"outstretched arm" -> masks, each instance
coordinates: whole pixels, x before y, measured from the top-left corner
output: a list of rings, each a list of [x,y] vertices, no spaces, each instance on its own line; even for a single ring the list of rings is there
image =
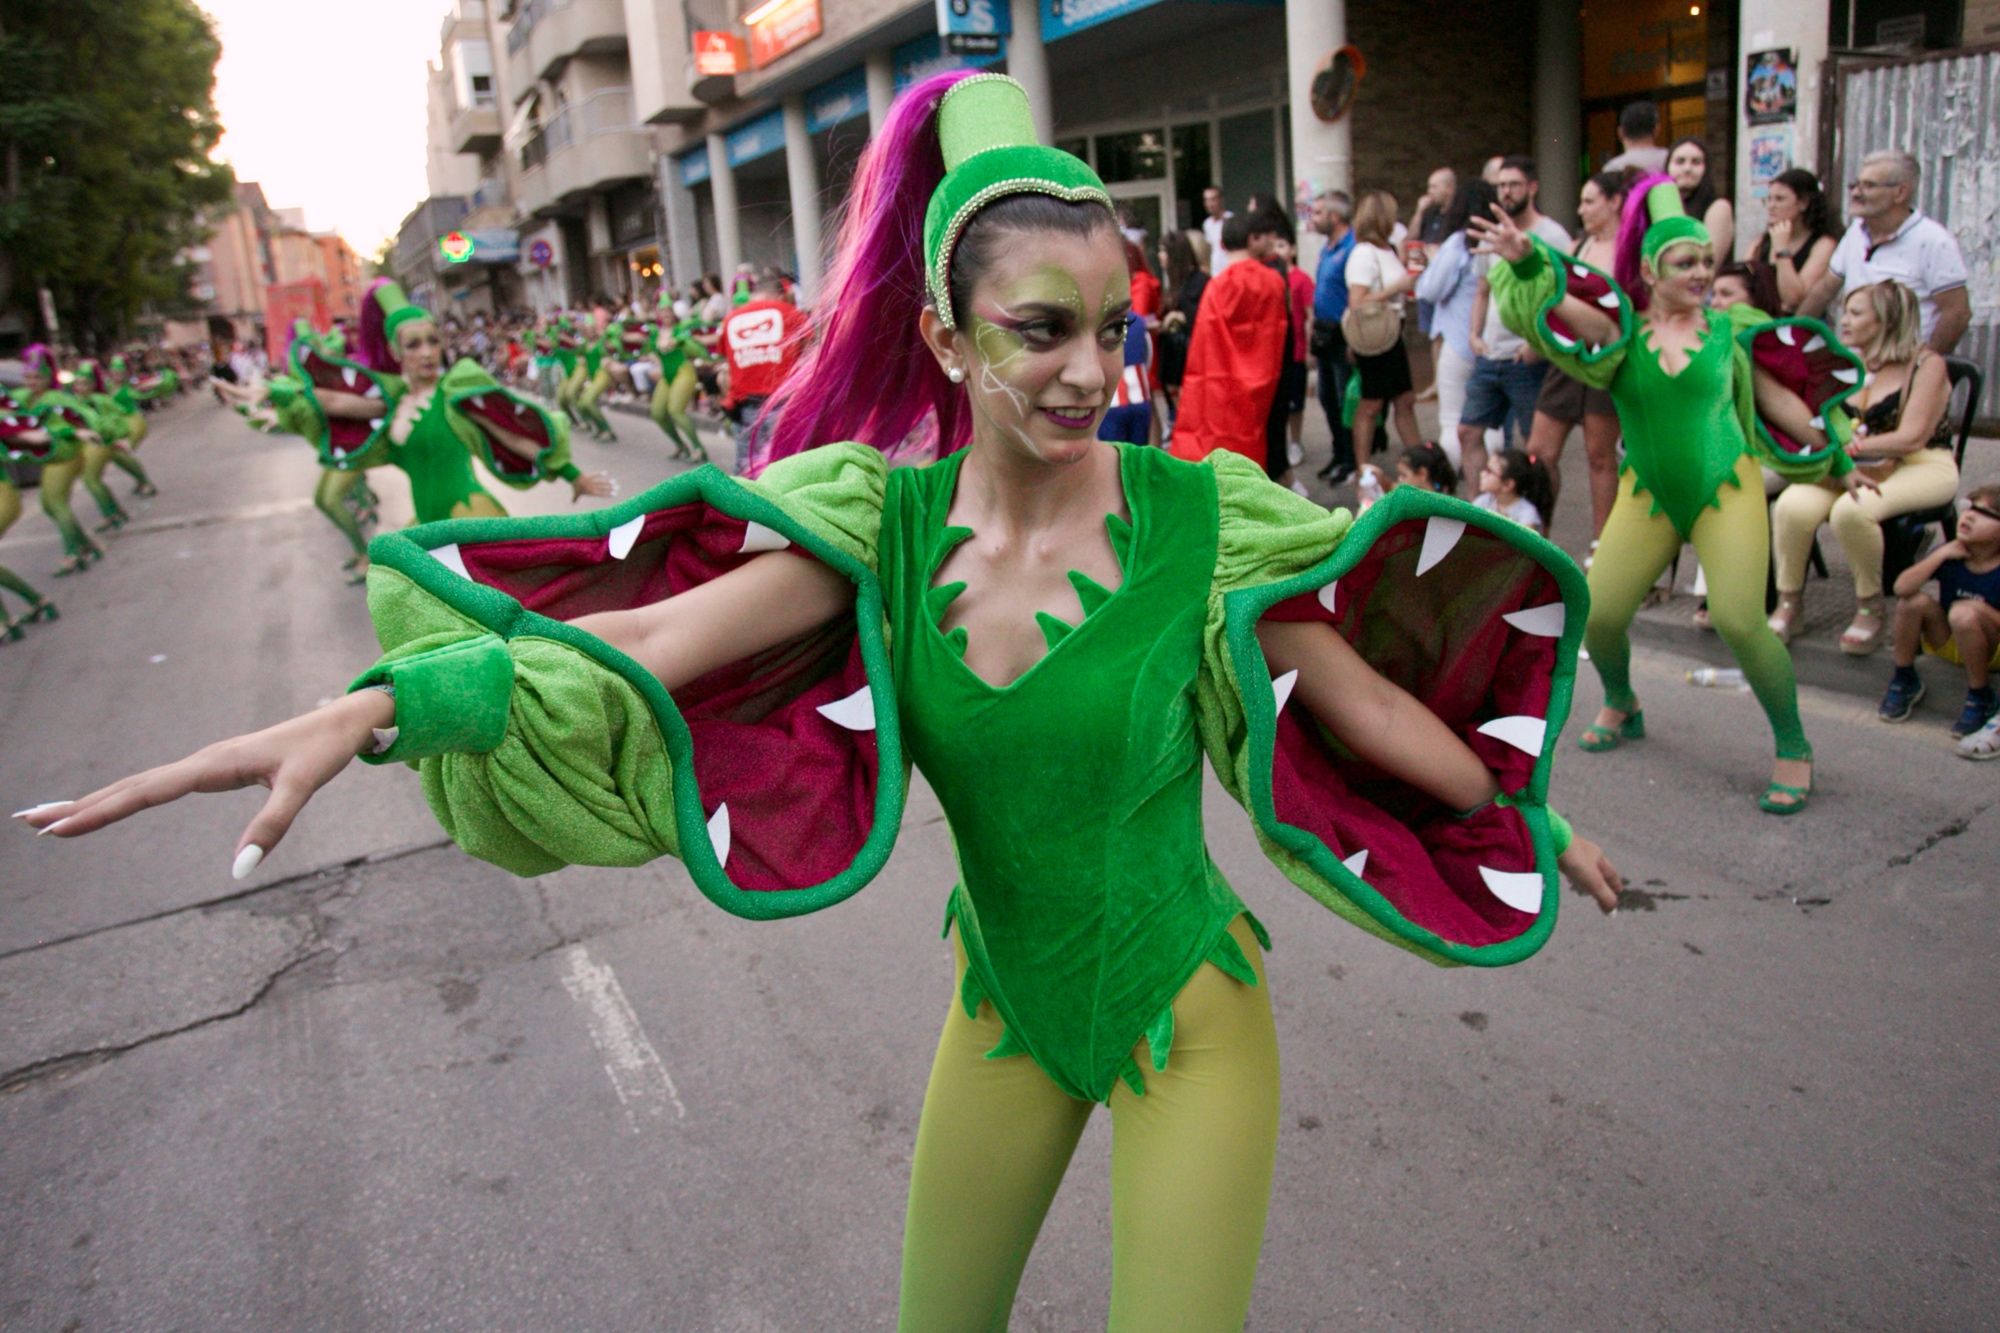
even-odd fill
[[[1471,218],[1467,227],[1475,243],[1476,252],[1495,255],[1512,264],[1526,260],[1533,251],[1532,238],[1518,227],[1502,208],[1495,204],[1491,218]],[[1577,297],[1565,294],[1551,313],[1588,344],[1600,346],[1616,341],[1622,332],[1619,322],[1601,309]]]
[[[238,879],[248,875],[282,838],[310,798],[362,752],[375,750],[375,731],[395,726],[395,700],[380,690],[361,690],[270,728],[212,744],[183,759],[123,779],[75,801],[50,803],[18,814],[31,828],[60,837],[80,836],[187,795],[265,785],[272,794],[238,839],[233,866]],[[851,604],[851,592],[841,577],[829,568],[789,552],[772,551],[700,587],[646,607],[583,617],[574,623],[637,659],[672,691],[722,665],[745,658],[831,621]]]
[[[1276,673],[1298,670],[1295,695],[1324,727],[1360,759],[1426,793],[1452,810],[1469,811],[1492,801],[1501,792],[1490,771],[1476,753],[1413,696],[1379,674],[1330,626],[1316,622],[1265,622],[1257,630],[1266,660]],[[1623,882],[1597,845],[1578,835],[1559,860],[1564,873],[1608,912],[1615,910]]]

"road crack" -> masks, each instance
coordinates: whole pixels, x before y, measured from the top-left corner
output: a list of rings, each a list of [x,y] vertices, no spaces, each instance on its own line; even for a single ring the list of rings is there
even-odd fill
[[[1891,857],[1887,863],[1888,867],[1895,868],[1909,865],[1934,847],[1941,843],[1960,836],[1967,832],[1973,822],[1993,807],[1993,802],[1975,808],[1966,814],[1934,830],[1915,846],[1911,851]]]

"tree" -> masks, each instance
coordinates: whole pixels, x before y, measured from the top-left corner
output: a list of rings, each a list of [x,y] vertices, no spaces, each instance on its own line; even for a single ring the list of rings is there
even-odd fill
[[[393,259],[398,237],[394,235],[385,237],[372,256],[370,262],[370,272],[372,278],[395,277]]]
[[[67,333],[85,348],[98,349],[122,337],[147,304],[169,309],[185,303],[188,275],[183,253],[204,238],[203,214],[232,203],[232,172],[208,157],[223,132],[213,105],[214,71],[221,47],[207,16],[190,0],[8,0],[0,42],[0,299],[38,324],[36,289],[50,288]]]

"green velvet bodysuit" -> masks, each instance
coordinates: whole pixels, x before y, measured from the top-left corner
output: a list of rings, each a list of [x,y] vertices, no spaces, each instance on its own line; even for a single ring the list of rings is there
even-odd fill
[[[1663,512],[1686,539],[1701,511],[1713,504],[1722,485],[1737,485],[1736,462],[1749,449],[1736,411],[1735,390],[1737,345],[1729,316],[1710,310],[1700,346],[1680,373],[1669,376],[1642,328],[1611,387],[1626,441],[1625,467],[1633,472],[1638,489],[1653,497],[1657,512]]]
[[[945,526],[964,453],[931,468],[891,472],[884,504],[881,559],[899,706],[911,757],[933,786],[949,819],[962,878],[948,908],[971,962],[963,1000],[969,1011],[988,998],[1007,1025],[1007,1038],[992,1055],[1029,1053],[1061,1088],[1082,1099],[1104,1101],[1121,1076],[1141,1090],[1134,1043],[1149,1036],[1155,1065],[1164,1068],[1172,1036],[1172,999],[1205,960],[1254,985],[1254,975],[1225,927],[1245,909],[1206,855],[1201,810],[1201,755],[1194,704],[1206,607],[1217,558],[1218,511],[1213,472],[1176,464],[1160,451],[1121,447],[1121,471],[1132,522],[1111,514],[1106,521],[1124,581],[1114,592],[1072,572],[1085,616],[1079,625],[1040,616],[1049,647],[1044,659],[1003,689],[981,679],[963,661],[967,630],[940,631],[941,616],[965,584],[932,585],[937,569],[970,529]]]
[[[448,414],[446,388],[441,384],[433,390],[431,400],[411,423],[407,438],[398,442],[391,432],[389,460],[405,472],[409,478],[416,521],[423,523],[474,513],[496,514],[505,512],[478,482],[467,446],[454,431]]]

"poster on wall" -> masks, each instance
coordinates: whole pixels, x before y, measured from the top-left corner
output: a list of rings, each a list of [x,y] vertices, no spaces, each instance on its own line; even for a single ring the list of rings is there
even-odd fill
[[[1796,67],[1791,48],[1753,52],[1747,59],[1745,86],[1745,110],[1747,123],[1754,126],[1791,122],[1796,114],[1798,92]]]
[[[1748,146],[1750,189],[1753,198],[1761,200],[1767,196],[1770,183],[1792,165],[1793,131],[1789,124],[1762,128],[1750,133]]]

